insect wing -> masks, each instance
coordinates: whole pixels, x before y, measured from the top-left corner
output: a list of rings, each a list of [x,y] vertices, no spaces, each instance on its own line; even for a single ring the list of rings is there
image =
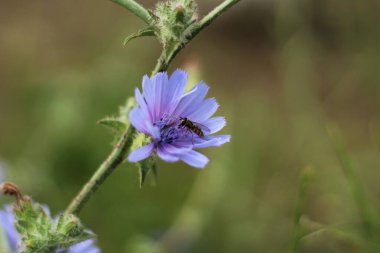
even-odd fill
[[[207,135],[211,133],[211,131],[208,127],[204,125],[199,123],[193,122],[193,124],[197,126],[197,127],[201,129],[204,135]]]

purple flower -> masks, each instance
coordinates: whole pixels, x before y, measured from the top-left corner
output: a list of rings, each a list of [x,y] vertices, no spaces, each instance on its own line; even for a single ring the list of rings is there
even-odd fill
[[[6,237],[6,240],[11,251],[11,253],[15,253],[18,252],[20,241],[21,240],[20,236],[16,230],[14,225],[15,219],[11,206],[7,205],[3,210],[0,210],[0,225],[4,232]],[[67,253],[100,253],[100,249],[95,246],[95,241],[91,239],[77,244],[71,247],[67,251]],[[43,206],[44,209],[47,215],[50,215],[50,212],[47,206]],[[56,253],[64,252],[61,250],[57,250]]]
[[[20,240],[20,237],[16,230],[15,226],[14,225],[15,219],[13,214],[12,209],[10,206],[6,206],[3,210],[0,211],[0,225],[5,234],[8,245],[12,253],[17,251],[17,247]]]
[[[187,81],[187,73],[180,70],[176,70],[169,79],[166,72],[159,73],[150,79],[148,76],[144,76],[142,85],[143,96],[136,87],[135,94],[138,105],[130,113],[129,118],[132,125],[140,132],[151,137],[152,141],[151,143],[132,152],[127,159],[131,162],[137,162],[147,158],[154,152],[163,160],[169,162],[175,162],[181,160],[191,166],[198,168],[204,168],[208,162],[208,158],[194,149],[205,148],[215,146],[220,146],[230,140],[230,135],[210,136],[223,128],[227,124],[224,117],[210,117],[216,112],[218,105],[214,98],[205,99],[209,88],[207,85],[201,82],[188,92],[184,93]]]

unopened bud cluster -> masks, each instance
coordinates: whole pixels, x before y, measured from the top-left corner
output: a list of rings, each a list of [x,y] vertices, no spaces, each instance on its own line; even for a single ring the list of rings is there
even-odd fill
[[[78,218],[70,214],[67,215],[63,214],[55,219],[51,218],[41,205],[34,203],[29,199],[25,199],[20,205],[14,207],[14,213],[16,221],[15,227],[21,236],[21,253],[51,253],[56,252],[57,249],[66,249],[75,244],[93,237],[90,233],[86,232]]]
[[[154,12],[155,16],[155,25],[158,30],[158,36],[161,41],[166,49],[167,49],[176,44],[181,43],[185,43],[188,37],[192,31],[193,26],[195,25],[198,18],[198,8],[196,3],[192,0],[171,0],[164,2],[160,2],[158,3]]]

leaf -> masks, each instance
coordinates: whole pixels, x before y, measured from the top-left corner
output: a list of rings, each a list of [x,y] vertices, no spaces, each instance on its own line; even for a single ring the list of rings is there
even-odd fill
[[[126,128],[127,127],[125,123],[121,121],[117,118],[113,117],[108,117],[98,121],[97,123],[102,125],[112,130],[113,132],[118,134],[124,132]]]
[[[132,109],[136,104],[135,100],[133,97],[129,97],[123,106],[120,106],[118,115],[116,116],[109,116],[105,118],[98,121],[97,123],[102,125],[112,130],[117,135],[118,135],[124,132],[127,128],[129,124],[129,114]]]
[[[150,10],[148,10],[149,13],[154,21],[158,21],[159,17],[156,15],[154,11]]]
[[[137,32],[131,35],[126,38],[125,39],[123,43],[124,46],[129,42],[134,39],[141,37],[152,36],[156,36],[156,32],[155,27],[151,26],[149,26],[145,28],[140,30]]]
[[[113,140],[110,144],[114,145],[118,142],[119,138],[124,134],[126,134],[125,132],[129,127],[130,124],[129,119],[129,114],[132,109],[136,106],[136,102],[134,98],[135,97],[129,97],[126,102],[126,103],[119,107],[119,111],[117,112],[119,113],[114,116],[110,116],[106,117],[105,118],[98,121],[97,123],[104,126],[109,129],[110,129],[113,135]]]

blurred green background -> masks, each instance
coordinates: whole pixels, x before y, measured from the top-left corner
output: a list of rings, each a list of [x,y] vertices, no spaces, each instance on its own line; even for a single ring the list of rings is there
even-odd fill
[[[197,37],[173,62],[170,72],[179,67],[191,71],[193,81],[203,80],[211,86],[210,95],[216,97],[221,106],[218,115],[225,115],[229,125],[221,132],[232,135],[231,143],[205,152],[211,161],[205,170],[195,170],[182,163],[171,164],[159,163],[159,178],[155,187],[149,181],[139,190],[138,170],[132,164],[124,164],[113,174],[80,215],[86,225],[97,233],[102,252],[153,252],[158,245],[169,252],[379,252],[380,170],[380,3],[376,0],[243,0]],[[153,38],[142,38],[122,47],[123,38],[145,26],[143,22],[121,7],[107,0],[32,0],[3,0],[0,4],[0,158],[9,181],[13,181],[36,200],[49,204],[54,213],[64,210],[71,199],[111,150],[112,134],[95,123],[98,119],[114,113],[141,81],[143,75],[151,72],[160,53],[160,44]],[[221,1],[199,0],[201,15],[205,14]],[[155,0],[141,1],[144,6],[153,8]]]

